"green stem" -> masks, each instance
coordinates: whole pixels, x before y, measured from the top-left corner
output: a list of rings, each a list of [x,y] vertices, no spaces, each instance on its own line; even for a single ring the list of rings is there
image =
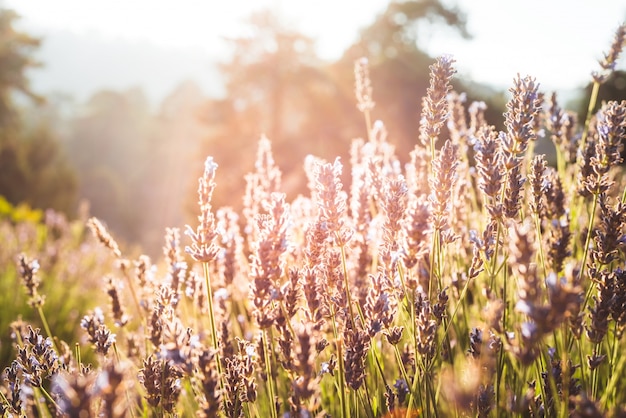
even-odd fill
[[[342,417],[346,418],[350,417],[350,410],[348,402],[346,400],[346,395],[345,368],[344,361],[343,357],[342,340],[336,340],[337,350],[338,355],[339,373],[339,384],[340,386],[339,391],[341,407]]]
[[[583,356],[582,343],[580,340],[576,340],[578,349],[579,357],[579,361],[581,365],[585,361],[585,357]],[[587,381],[586,374],[583,372],[580,373],[581,377],[582,385],[583,389],[587,392],[589,392],[589,387]]]
[[[371,118],[369,110],[366,110],[362,113],[364,113],[365,122],[367,131],[368,141],[371,142],[373,141],[372,132]]]
[[[339,395],[340,400],[341,416],[345,418],[349,417],[349,408],[347,404],[346,397],[346,387],[344,375],[344,367],[342,347],[342,340],[339,339],[337,326],[335,318],[335,313],[332,304],[330,306],[330,314],[335,343],[337,352],[338,360],[338,378],[339,382],[337,390]]]
[[[12,409],[11,404],[8,400],[5,395],[1,390],[0,392],[0,401],[6,406],[8,410],[10,410]]]
[[[502,225],[502,221],[498,219],[497,223],[496,234],[496,239],[494,245],[494,252],[493,250],[489,271],[490,284],[489,285],[492,291],[495,287],[495,279],[497,272],[496,272],[499,247],[500,238],[502,231],[501,232]]]
[[[426,367],[424,372],[425,376],[425,387],[427,395],[427,410],[429,411],[429,417],[431,410],[434,415],[434,417],[438,417],[437,405],[435,393],[433,386],[433,379],[429,378],[430,372],[430,367]],[[428,405],[432,405],[432,410],[428,406]]]
[[[79,343],[75,343],[75,355],[78,367],[79,367],[79,370],[81,370],[82,361],[82,357]]]
[[[40,386],[39,388],[47,400],[49,402],[53,405],[56,410],[60,410],[60,408],[59,406],[52,397],[46,390],[43,386]]]
[[[410,385],[407,414],[407,418],[409,418],[412,405],[415,396],[414,396],[418,379],[418,373],[417,368],[412,383],[409,379],[401,359],[398,347],[394,346],[399,364],[404,376],[407,385]],[[410,294],[406,291],[405,295],[409,308],[411,319],[411,325],[413,348],[414,352],[417,353],[417,339],[416,326],[415,311],[414,294],[412,290]],[[421,399],[420,395],[417,399]]]
[[[37,308],[38,314],[39,316],[47,336],[50,338],[53,344],[55,351],[60,355],[61,353],[57,345],[56,341],[56,337],[52,334],[46,318],[41,305],[38,305]]]
[[[411,395],[419,389],[419,394],[418,399],[422,400],[422,406],[424,401],[421,395],[421,385],[419,385],[420,380],[420,369],[423,367],[420,361],[420,365],[416,367],[415,375],[414,376],[410,391],[407,409],[406,418],[411,418],[412,414],[411,414],[413,403],[414,397]],[[427,407],[425,412],[428,417],[428,412]],[[408,380],[407,383],[408,385]]]
[[[596,81],[594,81],[591,94],[586,116],[584,127],[580,144],[580,149],[584,149],[586,142],[591,118],[597,101],[600,83]]]
[[[617,337],[619,331],[617,322],[614,323],[613,341],[612,354],[610,359],[610,363],[609,367],[611,371],[617,370],[615,366],[616,366],[617,361],[619,352],[620,352],[619,345],[619,340]],[[609,387],[605,388],[605,393],[610,393],[608,392],[608,388]]]
[[[267,331],[268,330],[264,329],[262,335],[264,347],[264,353],[266,369],[267,379],[267,385],[271,416],[273,418],[277,418],[278,416],[276,409],[276,403],[274,390],[273,383],[273,376],[270,355],[269,350],[272,348],[268,340]]]
[[[395,355],[401,374],[407,385],[409,385],[410,382],[405,368],[401,358],[401,355],[398,348],[397,344],[393,346]],[[411,399],[410,399],[413,395],[412,391],[409,394],[409,403],[411,403]]]
[[[370,353],[374,360],[381,377],[384,385],[387,387],[387,382],[385,378],[384,373],[382,366],[378,357],[378,353],[377,351],[375,342],[373,338],[370,338],[370,344],[371,348]],[[367,386],[367,384],[364,385]]]
[[[617,384],[623,381],[623,372],[626,365],[626,356],[622,356],[619,362],[616,366],[611,373],[610,378],[605,388],[604,394],[600,400],[600,405],[606,405],[608,398],[616,389]]]
[[[467,280],[462,290],[454,310],[449,320],[445,325],[444,330],[444,335],[447,335],[449,327],[453,323],[457,313],[466,295],[469,286],[470,280]]]
[[[369,392],[368,388],[366,384],[363,385],[364,388],[365,394],[365,400],[362,395],[361,391],[355,391],[364,407],[365,410],[368,417],[369,418],[374,418],[374,413],[373,408],[371,404],[371,400],[372,398]]]
[[[597,398],[598,382],[598,378],[600,365],[596,366],[591,372],[591,378],[590,376],[591,384],[591,399],[595,399]],[[598,349],[601,345],[598,343],[596,343],[593,351],[593,355],[595,356],[599,354]]]
[[[211,330],[213,345],[215,352],[215,358],[218,374],[219,374],[220,388],[223,392],[225,387],[224,384],[219,348],[213,304],[212,289],[208,262],[202,262],[203,269],[209,309],[209,313]],[[223,398],[224,410],[226,410],[225,397]]]
[[[207,262],[203,262],[203,268],[205,279],[205,283],[207,291],[207,296],[209,308],[209,313],[211,330],[213,345],[216,352],[219,352],[219,346],[217,336],[217,332],[214,312],[211,281],[210,277],[209,266]],[[219,367],[219,361],[218,363],[218,369]],[[221,373],[221,371],[217,370]]]
[[[144,312],[142,309],[134,287],[133,282],[130,277],[127,273],[125,269],[124,272],[124,276],[128,284],[133,301],[138,314],[143,323],[145,319]]]
[[[131,415],[131,417],[135,418],[135,413],[133,408],[130,408],[131,404],[131,400],[129,392],[130,388],[126,387],[125,392],[124,390],[127,403],[129,407]],[[118,348],[117,344],[115,341],[112,346],[113,348],[114,356],[117,364],[119,365],[121,362],[120,354]],[[162,381],[160,386],[164,387],[164,381]],[[164,373],[161,373],[162,378],[164,378]]]
[[[557,144],[555,144],[557,160],[557,172],[559,176],[559,178],[564,179],[565,177],[565,162],[563,154],[561,147]]]
[[[502,379],[505,369],[504,352],[504,348],[501,347],[498,353],[498,357],[496,371],[495,400],[495,416],[498,417],[500,416],[500,399],[501,401],[500,388]]]
[[[586,264],[586,260],[588,255],[591,238],[593,230],[593,226],[595,219],[595,213],[597,208],[599,193],[594,193],[594,198],[590,215],[589,216],[589,220],[585,242],[580,270],[578,278],[578,282],[582,284],[582,280]],[[581,308],[581,312],[584,311],[592,290],[594,286],[589,286],[587,290],[586,295]]]
[[[33,401],[34,400],[36,407],[37,412],[38,410],[39,415],[45,417],[50,416],[50,414],[45,414],[45,412],[42,405],[41,404],[40,397],[38,394],[36,388],[34,391]]]
[[[354,330],[356,328],[356,324],[354,312],[349,284],[347,266],[347,260],[345,251],[345,247],[343,244],[339,246],[341,252],[343,273],[344,279],[344,284],[347,300],[350,316],[351,324]],[[363,323],[364,319],[361,313],[361,322]],[[360,311],[360,305],[359,308]]]
[[[505,330],[507,329],[507,323],[509,314],[508,305],[507,293],[508,283],[509,282],[508,277],[508,270],[504,268],[503,275],[502,294],[503,308],[502,329]]]
[[[545,258],[543,246],[541,244],[543,241],[541,229],[541,221],[538,213],[533,213],[533,217],[535,222],[537,237],[539,244],[539,252],[540,260],[544,274],[544,278],[546,278],[548,273],[546,267],[545,262]],[[560,272],[554,272],[557,274]]]
[[[437,252],[439,247],[438,242],[439,242],[438,237],[439,231],[435,230],[432,237],[432,249],[430,255],[430,269],[428,289],[428,301],[432,300],[432,294],[434,286],[434,280],[436,275],[435,272],[435,264],[437,264]]]

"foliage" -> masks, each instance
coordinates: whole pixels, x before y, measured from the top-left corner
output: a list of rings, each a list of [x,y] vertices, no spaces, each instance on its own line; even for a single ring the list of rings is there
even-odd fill
[[[101,91],[94,95],[86,105],[86,110],[72,121],[70,135],[67,141],[68,156],[70,161],[80,175],[80,196],[89,201],[94,214],[108,220],[115,230],[125,231],[124,236],[131,240],[136,239],[142,226],[140,214],[133,210],[133,203],[143,202],[142,193],[139,189],[141,183],[146,181],[145,171],[152,158],[149,152],[151,139],[149,131],[153,130],[145,98],[139,90],[122,93],[107,91]]]
[[[193,189],[189,185],[194,178],[187,168],[189,161],[194,161],[199,143],[206,130],[199,121],[200,106],[205,99],[193,83],[185,83],[165,99],[157,111],[152,110],[141,89],[132,89],[125,92],[107,91],[98,91],[76,115],[65,121],[66,136],[65,141],[69,162],[79,177],[79,195],[90,203],[91,211],[94,215],[106,220],[109,226],[120,238],[129,243],[140,244],[151,254],[158,254],[161,244],[161,232],[167,225],[184,223],[183,202]]]
[[[30,88],[26,74],[27,70],[39,65],[32,57],[33,52],[39,47],[41,41],[21,32],[15,31],[13,25],[18,16],[14,11],[1,8],[0,13],[0,126],[3,130],[17,123],[18,116],[16,107],[13,98],[13,93],[16,91],[38,100],[40,99]]]
[[[40,104],[44,100],[30,90],[25,72],[37,65],[32,56],[40,41],[24,33],[15,31],[13,26],[17,16],[14,12],[0,8],[0,194],[14,204],[25,202],[32,206],[44,209],[52,208],[72,215],[76,208],[76,180],[72,171],[67,164],[58,141],[49,127],[42,123],[27,127],[15,102],[15,94],[20,93]]]
[[[0,219],[7,220],[17,223],[24,222],[31,222],[36,223],[41,221],[43,217],[43,212],[40,210],[32,209],[23,203],[14,208],[4,197],[0,196]]]
[[[12,322],[20,320],[31,322],[37,321],[37,313],[23,307],[27,299],[22,284],[17,263],[20,254],[24,253],[40,261],[42,287],[41,291],[45,296],[44,311],[57,338],[64,341],[78,341],[82,339],[76,328],[78,317],[84,309],[93,306],[100,291],[99,282],[113,260],[110,255],[94,244],[92,237],[85,233],[84,219],[68,222],[63,215],[50,210],[44,211],[29,208],[24,204],[14,207],[4,199],[0,197],[0,238],[3,244],[0,248],[0,264],[2,268],[0,275],[0,364],[3,369],[9,365],[13,355],[11,343]]]

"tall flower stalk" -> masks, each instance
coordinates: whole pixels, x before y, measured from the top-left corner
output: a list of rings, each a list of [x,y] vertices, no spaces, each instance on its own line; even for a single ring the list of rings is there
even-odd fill
[[[423,146],[431,148],[431,161],[435,160],[435,148],[441,129],[444,125],[449,115],[447,96],[452,88],[450,81],[455,72],[453,65],[455,61],[450,55],[444,55],[437,58],[436,62],[430,66],[430,85],[422,104],[419,138]]]
[[[597,206],[600,195],[608,192],[614,183],[609,176],[609,170],[614,166],[622,162],[621,153],[623,142],[626,137],[626,100],[620,103],[613,101],[604,105],[599,112],[595,135],[592,143],[585,145],[589,146],[593,144],[595,152],[587,162],[591,169],[587,176],[582,179],[583,193],[593,196],[593,201],[589,217],[589,221],[580,271],[579,278],[583,277],[590,245]]]
[[[198,195],[198,202],[200,210],[200,214],[198,217],[199,224],[195,230],[191,226],[187,225],[185,233],[191,238],[192,244],[185,247],[185,251],[195,260],[202,263],[206,289],[212,340],[213,346],[216,352],[216,363],[221,377],[221,366],[219,356],[219,344],[218,340],[212,287],[209,263],[215,259],[220,249],[216,243],[218,235],[216,228],[214,215],[212,211],[211,199],[216,185],[215,180],[216,171],[218,167],[211,156],[205,160],[203,176],[199,178]]]
[[[605,83],[615,70],[619,58],[626,43],[626,24],[621,24],[616,30],[609,52],[604,53],[604,58],[599,61],[600,70],[592,72],[593,83],[592,90],[586,114],[586,118],[584,124],[581,142],[584,146],[588,136],[590,123],[597,101],[600,86]]]

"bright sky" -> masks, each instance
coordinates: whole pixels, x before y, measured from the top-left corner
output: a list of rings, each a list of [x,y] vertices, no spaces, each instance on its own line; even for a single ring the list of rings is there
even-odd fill
[[[501,86],[509,86],[516,73],[532,75],[547,89],[569,89],[586,84],[591,71],[597,68],[596,62],[609,47],[617,26],[626,19],[626,1],[614,0],[455,0],[468,14],[469,31],[475,36],[472,41],[463,41],[442,30],[431,30],[420,40],[432,55],[451,53],[456,59],[459,72],[476,80]],[[376,14],[386,7],[386,0],[107,0],[5,0],[4,5],[13,8],[23,17],[22,22],[26,28],[63,29],[79,33],[95,33],[106,38],[149,41],[158,45],[172,47],[199,47],[213,55],[224,52],[223,35],[232,36],[242,33],[241,18],[264,6],[278,7],[285,18],[296,28],[317,39],[318,51],[323,58],[334,59],[355,39],[358,29],[371,22]],[[625,68],[623,59],[619,68]],[[454,4],[454,0],[443,0]]]
[[[5,0],[6,4],[18,11],[28,26],[70,30],[80,33],[94,32],[107,37],[135,40],[149,40],[159,45],[178,47],[193,47],[198,46],[210,51],[218,51],[224,47],[221,36],[235,36],[242,33],[245,26],[240,22],[253,11],[269,7],[278,8],[293,27],[317,38],[320,55],[326,58],[335,58],[355,39],[358,28],[371,22],[376,13],[386,6],[388,0],[367,0],[353,1],[329,0],[118,0]]]
[[[516,73],[533,76],[547,89],[569,89],[584,85],[590,81],[590,72],[599,68],[597,62],[610,47],[617,27],[626,20],[626,1],[620,0],[459,0],[458,4],[467,12],[469,30],[474,36],[473,40],[468,42],[445,36],[440,37],[432,36],[430,50],[434,53],[450,52],[456,59],[459,67],[468,76],[478,81],[509,86]],[[619,68],[624,70],[626,60],[621,58]]]

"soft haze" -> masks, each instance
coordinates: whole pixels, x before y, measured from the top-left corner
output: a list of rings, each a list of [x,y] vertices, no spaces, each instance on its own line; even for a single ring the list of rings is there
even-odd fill
[[[246,34],[243,19],[253,11],[268,7],[273,8],[293,27],[316,39],[319,55],[326,60],[337,59],[356,38],[359,29],[372,22],[376,14],[386,8],[387,0],[336,1],[332,0],[305,1],[301,0],[231,0],[223,2],[204,0],[157,1],[153,0],[55,0],[6,0],[4,5],[17,11],[23,17],[19,26],[45,40],[39,57],[46,66],[32,74],[34,88],[40,92],[64,91],[82,99],[102,87],[121,89],[136,86],[144,87],[152,99],[160,99],[184,79],[195,79],[209,94],[220,95],[219,78],[213,64],[228,54],[223,38]],[[465,40],[438,26],[426,27],[420,39],[421,46],[433,55],[449,53],[455,56],[460,76],[499,87],[508,86],[516,73],[534,75],[545,89],[563,90],[582,86],[589,81],[589,73],[597,67],[596,62],[608,48],[618,24],[626,19],[626,2],[611,0],[507,0],[443,0],[447,4],[457,4],[468,15],[468,29],[475,39]]]

